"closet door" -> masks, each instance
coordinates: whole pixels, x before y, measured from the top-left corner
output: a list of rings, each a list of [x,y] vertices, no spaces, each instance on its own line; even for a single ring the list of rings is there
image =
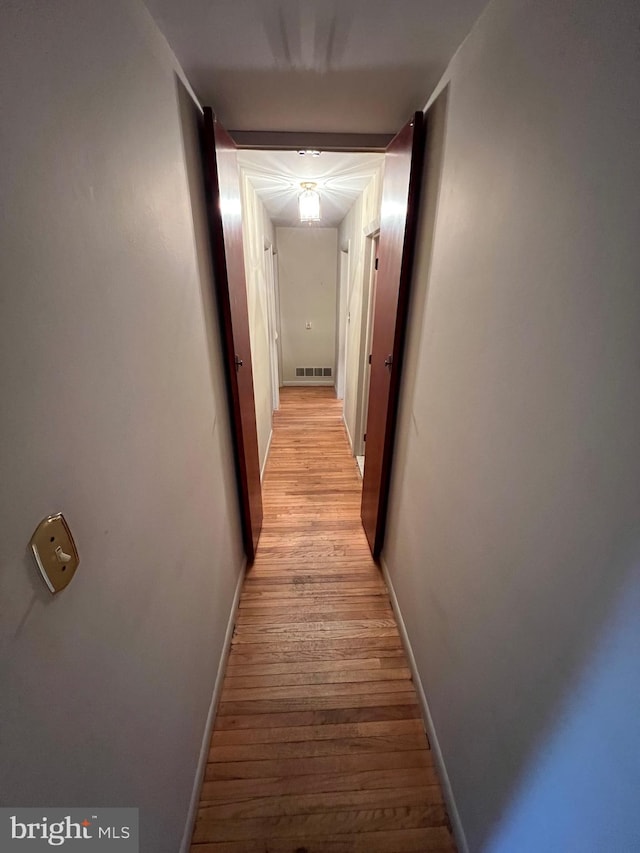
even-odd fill
[[[425,117],[419,111],[393,139],[386,151],[382,193],[375,309],[374,313],[369,396],[366,429],[365,463],[361,512],[362,521],[372,553],[376,559],[381,553],[384,536],[403,352],[407,318],[407,309],[417,227],[419,198],[425,145]]]
[[[245,551],[249,562],[253,561],[262,524],[262,502],[254,392],[251,357],[243,248],[241,194],[236,145],[215,117],[211,108],[204,108],[203,159],[206,197],[215,284],[222,328],[226,374],[228,386]]]

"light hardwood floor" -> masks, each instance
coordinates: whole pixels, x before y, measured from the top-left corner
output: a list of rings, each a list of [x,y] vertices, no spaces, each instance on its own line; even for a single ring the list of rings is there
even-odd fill
[[[382,576],[371,558],[359,516],[361,484],[354,458],[350,454],[339,403],[332,388],[283,388],[263,485],[264,525],[254,565],[248,573],[243,590],[195,824],[191,853],[401,853],[412,851],[456,853],[443,801],[416,696]]]

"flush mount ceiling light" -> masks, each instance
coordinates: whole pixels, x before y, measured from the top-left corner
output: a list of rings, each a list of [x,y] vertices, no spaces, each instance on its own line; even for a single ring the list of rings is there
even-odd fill
[[[316,189],[317,184],[314,182],[301,182],[302,192],[298,195],[299,213],[299,217],[301,222],[311,223],[320,221],[320,199],[319,194]]]
[[[313,149],[309,149],[301,150],[303,149],[299,150],[298,149],[298,154],[302,156],[308,155],[313,156],[315,157],[320,156],[321,152],[318,150]]]

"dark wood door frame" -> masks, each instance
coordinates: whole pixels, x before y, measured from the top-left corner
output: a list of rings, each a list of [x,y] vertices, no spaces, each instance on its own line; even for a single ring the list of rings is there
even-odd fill
[[[361,512],[362,522],[374,558],[378,560],[383,546],[391,476],[391,468],[396,426],[410,287],[416,238],[426,134],[426,120],[423,112],[417,112],[389,144],[385,159],[380,221],[379,260],[373,334],[369,398],[366,432],[367,436]]]
[[[220,320],[227,387],[229,399],[244,546],[249,564],[253,561],[262,524],[262,502],[255,404],[248,319],[247,297],[242,236],[241,197],[236,145],[217,120],[211,108],[205,107],[202,138],[205,191],[215,286]]]

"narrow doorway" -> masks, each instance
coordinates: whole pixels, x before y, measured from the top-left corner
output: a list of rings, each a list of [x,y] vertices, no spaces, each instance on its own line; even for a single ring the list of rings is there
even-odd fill
[[[417,112],[390,144],[393,154],[309,150],[289,151],[243,150],[239,159],[244,178],[245,205],[250,232],[270,231],[278,248],[280,310],[281,384],[299,386],[333,386],[339,399],[344,386],[343,421],[362,486],[362,516],[374,554],[378,557],[382,546],[401,365],[407,289],[409,280],[424,141],[424,116]],[[272,433],[274,370],[268,377],[270,404],[267,411],[257,401],[256,412],[259,434]],[[258,309],[250,319],[256,354],[260,353],[261,321]],[[261,444],[261,468],[264,472],[270,440]],[[250,251],[246,252],[249,290],[254,260]],[[267,331],[268,358],[272,362],[273,336]],[[376,269],[379,247],[383,254],[380,278]],[[260,378],[256,381],[256,399],[260,398]],[[303,200],[311,205],[303,216]],[[372,409],[368,403],[373,396],[377,403]]]

